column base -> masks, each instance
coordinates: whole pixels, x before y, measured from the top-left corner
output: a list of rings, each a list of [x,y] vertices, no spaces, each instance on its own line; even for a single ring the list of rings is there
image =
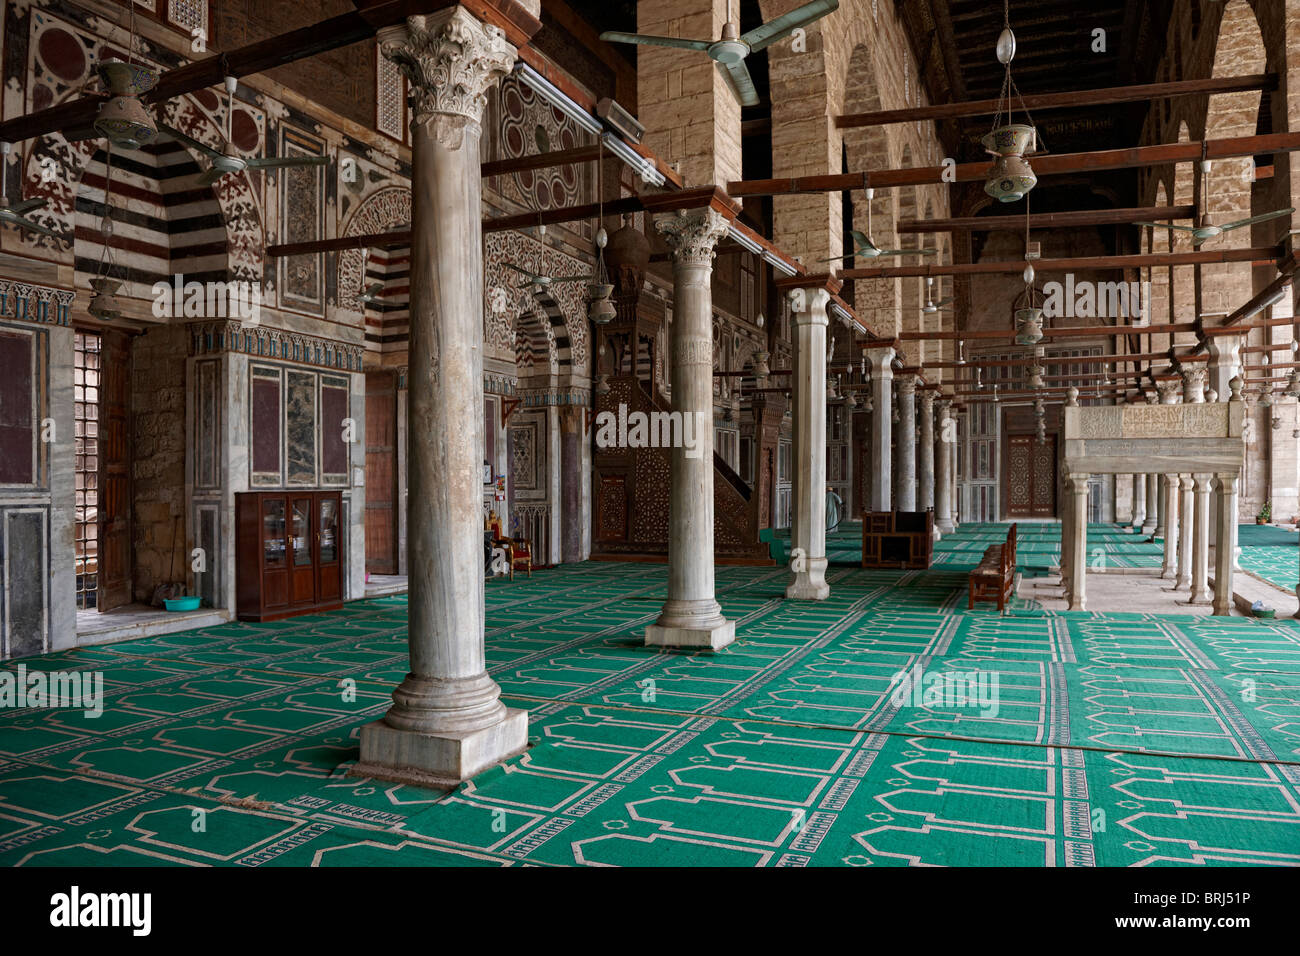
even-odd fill
[[[1208,596],[1204,597],[1194,597],[1180,603],[1189,606],[1208,606],[1212,605],[1213,601],[1212,597]]]
[[[359,762],[347,770],[349,776],[373,778],[424,787],[450,789],[483,771],[525,751],[528,743],[528,711],[507,708],[502,720],[488,727],[472,731],[428,733],[391,727],[381,719],[361,727],[361,756]]]
[[[724,620],[717,625],[705,627],[669,626],[655,624],[647,627],[645,635],[645,645],[690,648],[707,648],[716,650],[726,646],[735,640],[735,621]]]
[[[829,597],[830,589],[824,578],[828,560],[824,557],[806,558],[807,570],[794,573],[793,579],[785,591],[785,598],[793,600],[824,600]]]
[[[1150,536],[1154,536],[1156,526],[1154,522],[1146,522],[1141,526],[1140,533]]]
[[[955,533],[956,527],[951,521],[946,522],[940,521],[935,524],[935,530],[939,535],[944,535]]]

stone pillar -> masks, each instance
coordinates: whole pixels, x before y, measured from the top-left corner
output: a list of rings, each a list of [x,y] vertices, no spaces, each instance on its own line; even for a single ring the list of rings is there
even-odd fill
[[[1167,506],[1167,480],[1169,476],[1161,475],[1157,480],[1158,485],[1157,498],[1157,523],[1153,533],[1155,538],[1162,539],[1166,536]]]
[[[1158,520],[1159,512],[1159,499],[1160,476],[1149,472],[1146,476],[1145,490],[1146,494],[1146,516],[1141,531],[1153,539]]]
[[[1067,480],[1067,491],[1071,510],[1070,523],[1070,540],[1068,608],[1073,611],[1086,611],[1087,518],[1089,474],[1073,474]]]
[[[913,374],[907,373],[898,381],[897,386],[900,417],[898,428],[897,450],[899,455],[898,470],[898,487],[896,491],[897,510],[905,512],[916,512],[916,408],[915,399],[917,380]]]
[[[1193,541],[1191,594],[1188,605],[1204,605],[1212,603],[1208,587],[1209,515],[1209,504],[1211,485],[1209,474],[1198,474],[1193,476],[1195,484],[1194,521],[1194,536]]]
[[[940,534],[951,534],[955,529],[952,517],[952,489],[953,455],[955,439],[955,424],[950,417],[951,401],[942,398],[938,403],[939,428],[937,454],[937,473],[935,493],[936,528]]]
[[[458,5],[379,31],[381,53],[395,62],[409,81],[412,109],[412,229],[409,327],[408,584],[410,672],[394,692],[394,705],[382,719],[361,728],[360,760],[350,773],[425,785],[452,786],[527,748],[528,713],[506,708],[485,667],[481,460],[484,438],[480,125],[488,91],[514,64],[516,53],[499,27],[482,24]]]
[[[728,231],[730,220],[711,206],[703,209],[679,209],[655,216],[655,226],[666,241],[673,261],[674,307],[670,348],[672,409],[681,414],[685,430],[688,418],[698,440],[695,448],[672,447],[669,510],[669,566],[667,598],[657,622],[646,629],[646,645],[719,648],[733,642],[735,622],[725,619],[715,597],[712,375],[712,320],[711,275],[715,244]],[[824,406],[824,387],[813,399]],[[797,486],[808,487],[808,481],[796,481]],[[819,360],[824,364],[824,346]]]
[[[933,419],[934,415],[934,391],[928,388],[922,390],[920,396],[920,432],[918,453],[919,457],[919,493],[918,510],[923,511],[935,508],[935,459]]]
[[[892,387],[893,375],[892,362],[896,354],[892,347],[866,349],[870,367],[874,410],[872,414],[871,433],[872,479],[869,510],[875,512],[892,511],[892,471],[891,454],[892,432]]]
[[[1178,565],[1178,543],[1180,519],[1179,504],[1181,484],[1181,477],[1176,474],[1164,476],[1164,484],[1163,499],[1166,503],[1165,532],[1163,536],[1164,550],[1161,577],[1167,579],[1176,578]]]
[[[1215,583],[1213,599],[1213,614],[1217,616],[1228,616],[1232,613],[1233,600],[1234,564],[1231,544],[1235,522],[1238,476],[1234,473],[1223,473],[1216,476],[1215,484],[1218,507],[1218,541],[1228,542],[1228,546],[1216,548],[1215,561]]]
[[[1140,532],[1146,519],[1146,492],[1147,476],[1143,474],[1134,474],[1133,479],[1133,514],[1132,527],[1135,532]]]
[[[831,294],[824,288],[798,288],[790,291],[794,328],[794,371],[792,383],[795,481],[791,537],[791,547],[801,549],[804,555],[784,593],[788,599],[824,600],[831,590],[825,580],[826,499],[826,333],[828,322],[826,307]]]
[[[1208,387],[1216,392],[1217,401],[1229,402],[1232,390],[1231,383],[1234,377],[1244,377],[1241,359],[1241,349],[1245,342],[1245,336],[1241,333],[1233,335],[1206,335],[1205,342],[1209,357],[1207,373]],[[1233,515],[1232,528],[1233,536],[1232,541],[1235,570],[1240,570],[1238,540],[1239,534],[1237,516]],[[1217,515],[1212,519],[1212,543],[1216,543],[1218,522]],[[1212,512],[1217,503],[1217,498],[1212,505]]]
[[[1064,600],[1070,602],[1071,587],[1070,564],[1073,551],[1073,530],[1072,526],[1073,510],[1073,499],[1071,495],[1069,479],[1065,477],[1062,483],[1061,505],[1060,554],[1058,563]]]
[[[1177,577],[1175,583],[1175,590],[1191,589],[1194,540],[1194,478],[1190,475],[1182,475],[1180,479],[1181,492],[1180,497],[1180,511],[1181,517]]]

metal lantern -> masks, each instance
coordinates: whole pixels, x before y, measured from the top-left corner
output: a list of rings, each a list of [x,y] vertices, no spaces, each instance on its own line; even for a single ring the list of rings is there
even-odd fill
[[[1042,340],[1044,312],[1041,308],[1028,308],[1016,310],[1015,315],[1017,330],[1015,339],[1018,344],[1025,345],[1033,345]]]
[[[95,131],[116,146],[133,149],[153,141],[157,134],[157,125],[137,97],[153,88],[158,78],[156,71],[142,65],[126,63],[115,58],[100,62],[97,71],[112,96],[102,104],[93,123]]]
[[[105,277],[98,277],[91,280],[91,285],[94,290],[88,308],[89,314],[105,322],[111,321],[120,317],[123,312],[122,302],[114,295],[121,288],[121,281]]]

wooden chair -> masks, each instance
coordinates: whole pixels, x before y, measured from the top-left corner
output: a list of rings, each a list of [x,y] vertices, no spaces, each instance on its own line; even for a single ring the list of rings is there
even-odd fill
[[[1005,543],[988,547],[980,563],[970,574],[968,582],[968,610],[973,610],[976,601],[996,601],[1000,613],[1004,613],[1012,594],[1016,568],[1017,525],[1013,523],[1009,529]]]
[[[492,535],[493,543],[505,547],[510,570],[510,579],[513,580],[515,569],[520,568],[525,570],[530,578],[532,567],[531,546],[527,539],[507,537],[502,534],[501,521],[495,512],[490,512],[484,523]]]

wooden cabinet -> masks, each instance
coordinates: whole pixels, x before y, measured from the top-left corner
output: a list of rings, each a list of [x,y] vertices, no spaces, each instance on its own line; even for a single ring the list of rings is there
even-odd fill
[[[337,609],[342,607],[342,559],[341,494],[337,491],[253,492],[236,494],[236,609],[239,620],[270,621],[304,613]]]
[[[867,512],[863,514],[862,543],[862,568],[886,568],[925,569],[931,567],[933,540],[933,510],[924,512]]]

